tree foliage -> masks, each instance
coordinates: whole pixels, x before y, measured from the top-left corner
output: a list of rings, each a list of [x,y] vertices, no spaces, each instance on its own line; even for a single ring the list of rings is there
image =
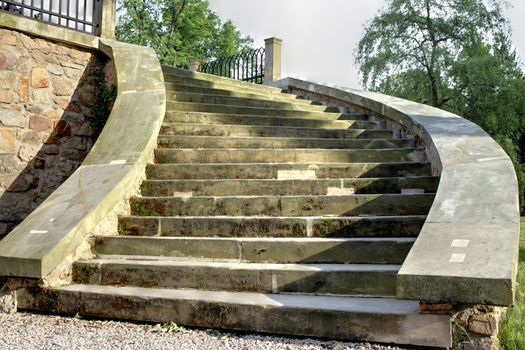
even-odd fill
[[[373,89],[396,74],[416,69],[425,73],[430,103],[437,107],[441,107],[447,97],[441,89],[443,85],[447,85],[449,67],[456,59],[464,47],[477,40],[490,40],[490,37],[506,29],[506,22],[502,14],[501,4],[497,1],[469,0],[389,0],[387,5],[367,26],[356,53],[356,61],[360,68],[365,87]]]
[[[208,0],[119,0],[118,7],[117,39],[130,43],[152,47],[157,53],[162,63],[180,66],[186,66],[191,59],[199,59],[207,61],[235,54],[250,47],[253,43],[253,39],[248,36],[243,36],[231,21],[222,22],[215,12],[209,9]]]
[[[386,6],[367,26],[355,54],[364,86],[369,89],[439,107],[462,116],[478,124],[498,142],[513,161],[518,175],[522,197],[525,180],[522,161],[525,151],[525,77],[510,40],[510,30],[502,12],[506,2],[494,0],[389,0]]]

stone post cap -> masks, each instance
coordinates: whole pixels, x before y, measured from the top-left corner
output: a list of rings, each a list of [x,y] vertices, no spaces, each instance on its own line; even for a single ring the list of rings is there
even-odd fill
[[[271,37],[264,40],[266,45],[271,44],[278,45],[282,45],[282,39],[275,37]]]

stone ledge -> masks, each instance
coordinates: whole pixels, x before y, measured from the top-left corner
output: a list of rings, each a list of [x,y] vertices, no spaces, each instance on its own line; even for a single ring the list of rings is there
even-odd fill
[[[146,163],[156,144],[156,140],[165,112],[165,94],[162,70],[153,50],[147,48],[100,39],[101,50],[113,59],[116,71],[118,92],[116,101],[109,118],[99,138],[79,169],[44,202],[4,239],[0,243],[0,276],[36,278],[44,278],[56,268],[66,257],[74,252],[76,248],[92,230],[119,202],[124,197],[144,171]]]
[[[34,20],[30,18],[9,13],[5,11],[2,11],[0,17],[0,27],[4,27],[16,30],[49,39],[89,49],[99,49],[99,37],[86,33]]]
[[[421,138],[427,146],[431,160],[441,177],[436,197],[420,234],[398,274],[398,297],[440,303],[491,304],[505,306],[513,304],[516,280],[519,236],[519,208],[516,176],[511,161],[498,144],[477,125],[458,116],[432,107],[381,94],[350,89],[326,86],[287,77],[275,83],[277,87],[308,92],[329,97],[379,113],[409,129]]]

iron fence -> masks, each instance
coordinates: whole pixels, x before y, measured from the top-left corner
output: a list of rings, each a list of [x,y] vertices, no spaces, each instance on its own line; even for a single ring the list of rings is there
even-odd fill
[[[99,35],[100,24],[102,9],[102,0],[0,0],[0,10],[6,11],[41,21],[75,30],[89,33],[95,35]]]
[[[242,52],[237,55],[232,56],[202,64],[199,68],[200,72],[216,75],[259,84],[263,84],[264,74],[265,49],[263,48]]]

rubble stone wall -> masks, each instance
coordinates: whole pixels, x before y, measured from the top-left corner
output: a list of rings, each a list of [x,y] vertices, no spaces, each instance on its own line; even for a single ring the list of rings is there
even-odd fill
[[[107,58],[99,53],[28,35],[10,29],[0,29],[0,239],[17,225],[70,176],[79,166],[96,140],[92,125],[96,125],[94,108],[97,103],[97,90],[105,67],[110,67]]]

